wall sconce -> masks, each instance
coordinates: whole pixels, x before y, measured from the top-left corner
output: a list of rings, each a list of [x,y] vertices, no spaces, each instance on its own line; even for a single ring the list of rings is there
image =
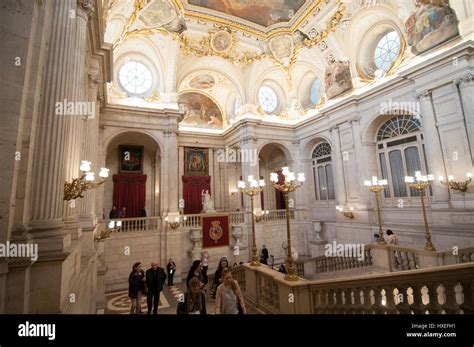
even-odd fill
[[[259,223],[266,220],[269,213],[268,209],[267,211],[261,211],[260,215],[259,213],[258,215],[256,212],[255,210],[254,213],[255,220],[258,224]]]
[[[80,169],[84,174],[79,178],[73,179],[73,182],[65,182],[64,187],[64,198],[62,199],[69,201],[78,198],[83,198],[83,193],[87,190],[96,188],[105,182],[105,178],[107,178],[109,169],[105,168],[101,168],[99,175],[101,177],[101,181],[97,183],[93,182],[95,178],[95,173],[90,171],[91,169],[91,162],[87,161],[82,161],[81,164]]]
[[[229,192],[232,196],[236,194],[236,192],[237,194],[239,190],[234,188],[232,189],[230,189]]]
[[[178,228],[181,224],[185,224],[187,217],[183,215],[182,222],[180,217],[175,217],[174,221],[170,221],[168,215],[166,218],[165,216],[165,221],[168,228],[170,228],[174,230]],[[182,223],[183,222],[185,223]]]
[[[350,207],[348,211],[346,207],[344,207],[344,208],[340,206],[336,206],[336,210],[343,214],[346,217],[352,219],[354,218],[353,211],[353,207]]]
[[[99,241],[108,238],[112,232],[117,232],[121,229],[122,223],[122,221],[110,221],[106,229],[101,230],[100,234],[95,236],[95,241]]]
[[[463,193],[467,191],[468,187],[472,180],[472,173],[466,173],[466,178],[468,178],[464,181],[455,181],[455,177],[451,175],[448,175],[448,180],[447,182],[445,181],[443,176],[439,176],[439,182],[444,185],[448,186],[450,189],[457,190]]]

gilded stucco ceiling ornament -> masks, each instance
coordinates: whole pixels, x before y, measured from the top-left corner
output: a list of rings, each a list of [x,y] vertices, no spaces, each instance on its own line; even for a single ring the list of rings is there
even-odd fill
[[[200,57],[211,56],[218,56],[231,61],[235,64],[240,64],[247,65],[263,59],[270,59],[287,73],[290,86],[291,84],[291,78],[290,73],[298,55],[299,50],[303,46],[310,48],[318,44],[328,37],[330,32],[334,32],[345,13],[345,7],[342,0],[337,0],[338,7],[337,11],[331,18],[325,30],[313,37],[308,37],[295,29],[293,32],[278,32],[280,36],[275,34],[270,37],[269,44],[269,49],[260,52],[252,51],[242,51],[237,49],[237,39],[234,33],[229,26],[221,25],[217,28],[210,31],[206,37],[199,39],[190,38],[186,33],[181,30],[179,32],[168,30],[170,29],[162,26],[129,30],[141,14],[140,13],[147,5],[146,0],[135,0],[134,9],[118,40],[114,45],[114,49],[116,48],[127,39],[134,37],[152,35],[159,33],[164,35],[171,34],[173,38],[179,42],[182,52],[186,55],[192,55]],[[232,22],[232,27],[245,33],[250,32],[245,28],[240,26]],[[183,16],[183,10],[179,8],[180,15]],[[294,40],[288,45],[289,37]],[[208,15],[205,19],[211,21]],[[205,17],[195,15],[201,19]],[[314,4],[319,5],[319,1]],[[317,8],[313,6],[312,9]]]
[[[321,42],[328,37],[329,34],[337,29],[337,26],[344,16],[346,12],[346,8],[342,0],[337,0],[338,8],[335,14],[331,18],[328,22],[328,24],[325,30],[313,37],[308,38],[304,40],[304,45],[308,47],[313,47]]]

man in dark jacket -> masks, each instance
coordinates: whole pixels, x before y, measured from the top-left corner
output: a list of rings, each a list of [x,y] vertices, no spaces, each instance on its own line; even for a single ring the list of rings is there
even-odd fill
[[[166,279],[166,275],[163,268],[159,267],[157,262],[151,262],[151,268],[146,271],[146,282],[148,289],[147,298],[148,314],[150,314],[153,305],[153,314],[157,314],[158,307],[160,295],[161,292]]]

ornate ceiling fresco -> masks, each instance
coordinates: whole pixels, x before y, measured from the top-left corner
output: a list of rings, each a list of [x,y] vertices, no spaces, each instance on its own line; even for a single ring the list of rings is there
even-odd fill
[[[157,34],[170,35],[179,42],[184,54],[200,56],[218,56],[239,64],[249,64],[260,59],[269,59],[286,70],[292,66],[301,47],[313,47],[328,37],[330,33],[335,31],[337,26],[345,14],[345,7],[342,0],[331,0],[332,13],[327,21],[326,27],[322,31],[313,30],[307,34],[299,29],[308,22],[308,17],[318,15],[322,6],[326,6],[329,1],[313,0],[195,0],[134,0],[132,9],[127,17],[127,22],[113,46],[117,47],[129,38]],[[109,0],[108,9],[112,13],[115,6],[119,6],[117,1]],[[208,30],[196,29],[196,23],[207,26]],[[249,50],[249,42],[255,47]]]

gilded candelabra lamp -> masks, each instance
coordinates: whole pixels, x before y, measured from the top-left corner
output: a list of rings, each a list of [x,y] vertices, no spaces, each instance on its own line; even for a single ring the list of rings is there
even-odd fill
[[[424,249],[428,251],[436,251],[436,250],[432,242],[431,235],[429,229],[426,212],[425,203],[424,201],[425,189],[428,188],[433,181],[435,177],[431,174],[427,175],[421,175],[421,171],[415,171],[415,177],[411,176],[405,176],[405,182],[408,183],[411,189],[416,189],[420,194],[421,201],[424,221],[425,232],[426,244]]]
[[[260,193],[265,185],[265,183],[262,179],[258,181],[254,179],[252,175],[248,175],[248,182],[250,186],[249,188],[246,188],[246,184],[243,180],[238,182],[238,188],[245,194],[250,197],[251,201],[252,221],[252,236],[253,240],[252,251],[252,259],[250,265],[253,266],[259,266],[260,264],[257,254],[257,250],[255,232],[255,219],[253,214],[254,212],[254,196]]]
[[[81,164],[80,169],[84,174],[79,178],[73,179],[72,182],[65,182],[64,187],[64,198],[62,199],[69,201],[78,198],[84,198],[83,193],[87,190],[96,188],[105,182],[105,178],[107,178],[109,169],[105,168],[101,168],[99,175],[101,178],[101,182],[93,182],[95,179],[95,173],[90,171],[91,169],[91,162],[87,161],[82,161]]]
[[[282,167],[282,174],[284,175],[285,179],[283,183],[279,183],[278,173],[271,173],[270,179],[273,183],[274,188],[282,192],[284,196],[286,212],[287,232],[287,259],[286,263],[287,267],[287,273],[285,276],[285,280],[290,281],[296,281],[300,278],[296,275],[294,261],[291,251],[291,235],[290,224],[289,201],[289,193],[296,191],[297,188],[301,187],[305,179],[304,173],[298,173],[297,180],[294,172],[290,172],[288,167]]]
[[[472,173],[466,173],[466,180],[462,181],[456,181],[454,176],[450,175],[448,175],[448,179],[449,180],[445,181],[443,176],[439,176],[439,180],[442,184],[447,186],[451,189],[453,190],[457,190],[463,193],[465,193],[468,189],[468,185],[471,183],[472,179]]]
[[[371,191],[375,194],[377,210],[377,214],[379,227],[379,244],[385,245],[386,243],[383,234],[382,222],[380,206],[379,197],[379,193],[387,186],[388,182],[386,179],[378,180],[377,176],[373,176],[371,180],[366,180],[364,181],[364,185]]]

